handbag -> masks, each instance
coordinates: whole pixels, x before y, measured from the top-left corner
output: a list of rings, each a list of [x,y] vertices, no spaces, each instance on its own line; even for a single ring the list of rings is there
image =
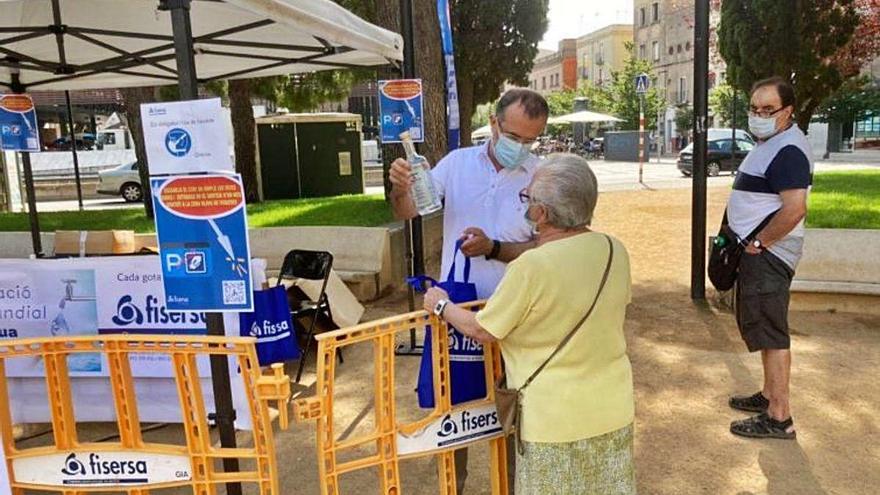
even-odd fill
[[[522,393],[533,381],[556,355],[564,348],[590,316],[595,308],[606,284],[614,258],[614,250],[613,243],[610,237],[605,235],[609,245],[609,257],[596,295],[591,305],[585,314],[574,326],[561,341],[555,349],[549,356],[518,389],[507,388],[504,377],[495,384],[495,404],[499,422],[505,435],[515,434],[518,452],[522,455],[523,451],[523,445],[520,433],[522,410]]]
[[[239,313],[240,336],[256,338],[256,348],[259,366],[267,366],[271,364],[300,358],[301,352],[296,339],[294,326],[287,299],[287,294],[284,286],[277,286],[264,290],[257,290],[253,292],[254,311],[250,313]]]
[[[712,243],[707,270],[710,281],[718,291],[726,291],[732,288],[737,278],[740,261],[746,245],[752,241],[766,226],[779,210],[775,211],[769,215],[744,239],[740,239],[730,227],[728,221],[727,210],[725,210],[720,228]]]
[[[450,368],[450,398],[453,405],[486,397],[487,393],[483,348],[481,344],[459,332],[451,325],[447,325]],[[439,287],[448,292],[450,303],[462,303],[478,300],[476,285],[470,282],[471,260],[462,254],[464,261],[462,279],[457,280],[456,263],[463,241],[458,240],[455,245],[452,265],[444,282],[438,282],[430,277],[418,276],[407,280],[417,290],[422,290],[424,283]],[[419,406],[423,408],[433,408],[435,403],[434,398],[434,390],[432,352],[432,333],[429,325],[426,332],[419,371],[417,390]]]

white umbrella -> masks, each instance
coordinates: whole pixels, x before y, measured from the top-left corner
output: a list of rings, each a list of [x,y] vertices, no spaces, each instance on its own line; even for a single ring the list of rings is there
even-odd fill
[[[567,123],[579,123],[602,122],[621,122],[623,120],[613,116],[584,110],[556,117],[553,118],[560,123],[564,122]]]
[[[53,11],[53,0],[0,0],[0,89],[11,89],[14,72],[25,89],[64,90],[171,84],[178,82],[170,13],[157,8],[160,2],[143,0],[57,0],[58,11]],[[397,34],[366,22],[329,0],[232,0],[218,1],[194,0],[191,5],[192,32],[195,50],[196,73],[200,82],[316,71],[337,68],[384,65],[402,60],[402,38]]]

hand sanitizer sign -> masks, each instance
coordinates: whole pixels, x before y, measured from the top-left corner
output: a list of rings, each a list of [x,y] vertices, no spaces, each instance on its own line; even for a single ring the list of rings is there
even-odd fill
[[[380,112],[381,143],[400,143],[400,133],[408,132],[413,142],[424,142],[424,135],[422,85],[421,79],[403,79],[399,80],[378,80]]]
[[[253,309],[245,203],[241,177],[237,175],[214,174],[170,177],[151,179],[155,207],[155,217],[166,299],[165,303],[168,310],[183,311],[248,312]]]

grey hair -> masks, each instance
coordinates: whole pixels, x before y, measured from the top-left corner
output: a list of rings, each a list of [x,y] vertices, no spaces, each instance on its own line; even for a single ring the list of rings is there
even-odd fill
[[[542,205],[547,209],[548,223],[556,228],[569,229],[587,226],[591,224],[598,195],[597,180],[587,161],[576,155],[567,153],[551,154],[539,167],[532,181],[529,192],[533,203]]]

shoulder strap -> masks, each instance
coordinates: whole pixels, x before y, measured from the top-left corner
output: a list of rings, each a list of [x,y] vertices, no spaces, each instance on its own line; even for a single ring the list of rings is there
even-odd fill
[[[520,392],[524,390],[540,373],[555,356],[563,349],[589,317],[592,313],[605,286],[610,272],[614,256],[614,249],[612,239],[607,235],[605,235],[609,245],[609,255],[602,279],[595,297],[591,305],[586,313],[572,329],[568,333],[552,353],[531,375],[518,390]]]
[[[460,252],[465,259],[464,264],[464,270],[463,274],[464,278],[463,282],[467,283],[469,282],[471,267],[471,262],[470,257],[464,255],[461,251],[461,247],[464,241],[462,239],[458,239],[455,244],[455,250],[454,250],[452,263],[446,279],[447,282],[455,281],[456,269],[456,261]]]

